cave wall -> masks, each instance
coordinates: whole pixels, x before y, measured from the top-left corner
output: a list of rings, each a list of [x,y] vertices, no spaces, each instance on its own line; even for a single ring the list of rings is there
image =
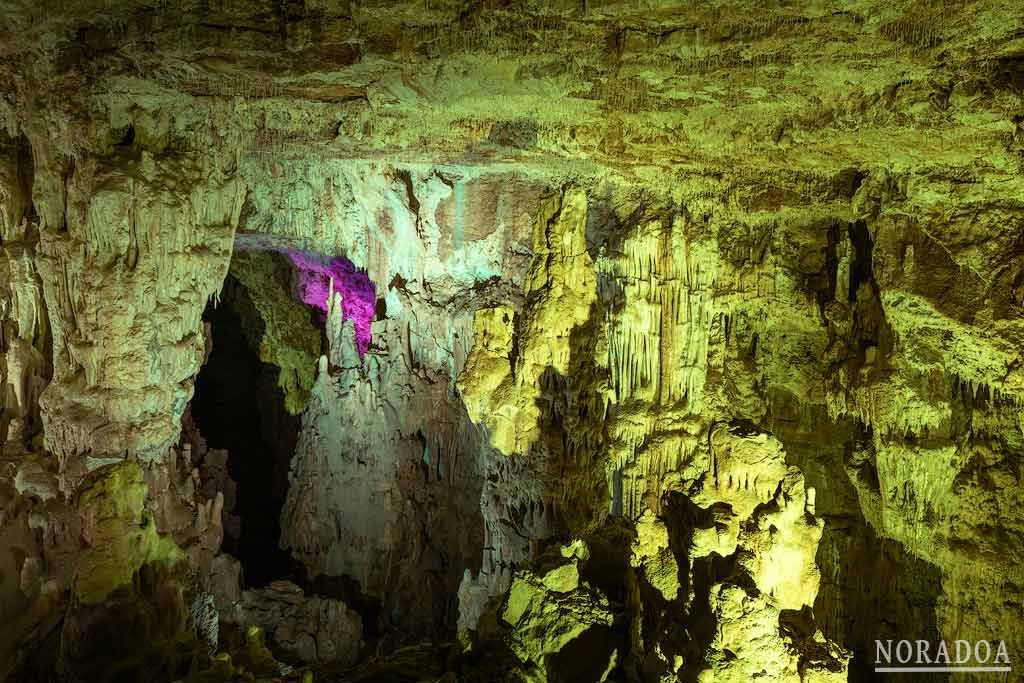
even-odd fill
[[[242,205],[242,184],[235,178],[219,179],[189,160],[170,158],[159,161],[144,151],[137,158],[87,160],[75,168],[66,188],[66,209],[60,223],[40,225],[39,268],[53,336],[54,378],[40,398],[47,450],[64,459],[121,457],[128,452],[159,458],[177,438],[180,418],[192,394],[192,380],[200,365],[204,344],[200,319],[206,300],[217,290],[228,269],[234,231]]]
[[[508,176],[449,180],[436,171],[409,170],[387,173],[380,167],[359,165],[341,170],[327,185],[342,190],[333,202],[340,220],[359,219],[362,229],[355,232],[366,248],[349,251],[356,263],[363,260],[383,302],[384,316],[372,323],[370,347],[362,359],[342,329],[328,326],[331,350],[320,366],[292,467],[288,499],[282,519],[282,541],[313,575],[347,575],[357,579],[363,591],[380,599],[388,619],[419,635],[437,633],[454,625],[451,602],[466,569],[479,570],[484,546],[484,521],[480,514],[481,487],[489,461],[497,459],[471,422],[454,386],[473,340],[471,308],[478,302],[508,298],[521,280],[526,259],[519,253],[523,225],[529,225],[535,189]]]
[[[271,644],[322,662],[303,588],[282,584],[245,596],[220,541],[233,513],[224,463],[245,455],[208,449],[184,416],[209,346],[200,316],[231,270],[249,291],[264,328],[255,344],[301,428],[290,468],[280,541],[310,579],[346,575],[383,614],[376,625],[323,596],[314,613],[339,615],[353,644],[362,628],[391,632],[389,646],[467,628],[461,675],[501,662],[528,681],[604,674],[640,680],[745,680],[762,670],[779,680],[869,680],[875,637],[1005,639],[1012,654],[1024,648],[1020,457],[1024,453],[1022,83],[1024,9],[1012,1],[793,3],[753,11],[748,3],[529,2],[520,7],[468,2],[75,2],[63,7],[13,0],[1,10],[0,257],[0,437],[0,616],[13,624],[0,646],[4,672],[35,664],[31,650],[42,642],[63,652],[63,675],[87,679],[105,654],[83,646],[138,597],[145,616],[170,605],[152,640],[168,645],[196,628],[198,605],[215,604],[228,624],[263,626]],[[264,271],[266,252],[291,250],[345,257],[367,273],[381,299],[364,356],[332,298],[319,350],[287,284]],[[79,588],[99,579],[116,610],[84,603]],[[147,529],[141,547],[127,550],[110,539],[129,526]],[[577,668],[582,645],[601,655],[597,674]],[[266,663],[256,635],[233,646]],[[784,566],[798,584],[775,589]],[[131,576],[105,571],[122,559]]]

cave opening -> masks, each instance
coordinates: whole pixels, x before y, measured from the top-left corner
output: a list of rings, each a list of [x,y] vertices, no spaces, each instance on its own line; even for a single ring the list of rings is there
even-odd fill
[[[237,485],[235,513],[241,519],[239,538],[225,537],[225,548],[240,559],[247,587],[257,587],[291,575],[293,566],[290,555],[279,547],[281,533],[280,514],[287,494],[289,465],[297,443],[301,419],[286,410],[284,394],[277,384],[278,366],[261,361],[257,348],[263,332],[263,323],[246,288],[229,274],[218,301],[211,301],[203,316],[210,329],[212,349],[197,378],[191,416],[210,448],[228,450],[228,472]]]

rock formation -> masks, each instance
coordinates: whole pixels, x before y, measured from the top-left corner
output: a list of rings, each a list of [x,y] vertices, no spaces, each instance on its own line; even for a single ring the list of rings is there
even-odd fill
[[[6,1],[0,11],[0,612],[0,679],[15,681],[776,681],[879,681],[878,642],[991,644],[996,671],[893,675],[900,680],[1013,680],[1024,666],[1024,488],[1024,5],[1014,0],[670,3],[660,0],[288,0]]]

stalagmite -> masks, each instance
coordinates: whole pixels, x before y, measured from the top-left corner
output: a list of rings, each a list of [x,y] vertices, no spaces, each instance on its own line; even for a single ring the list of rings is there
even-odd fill
[[[347,680],[820,682],[876,680],[876,643],[1004,642],[1011,659],[1024,650],[1024,524],[1020,505],[1024,446],[1024,135],[1019,2],[812,3],[532,2],[219,2],[7,0],[0,9],[0,617],[0,680],[201,682]]]

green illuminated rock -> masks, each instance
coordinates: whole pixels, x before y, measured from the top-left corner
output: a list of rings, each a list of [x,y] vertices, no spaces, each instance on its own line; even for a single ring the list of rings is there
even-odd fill
[[[280,679],[289,650],[305,661],[344,651],[344,680],[814,681],[873,680],[874,640],[1005,640],[1015,657],[1024,651],[1024,359],[1024,4],[1017,0],[784,2],[364,0],[4,1],[0,14],[0,616],[0,679]],[[293,430],[277,435],[285,453],[270,465],[239,446],[226,455],[194,420],[196,378],[212,360],[202,314],[226,282],[246,295],[246,343],[272,370]],[[232,656],[210,660],[186,605],[237,604],[246,572],[227,554],[261,536],[248,576],[276,557],[298,585],[263,636],[216,644]],[[273,255],[290,249],[350,259],[376,286],[371,348],[362,356],[334,299],[324,329],[289,292],[290,266]],[[368,643],[335,650],[329,626],[293,623],[329,594],[332,615],[359,611]],[[231,434],[275,431],[257,420],[223,426]],[[95,636],[120,624],[142,641]],[[51,648],[64,670],[46,670]]]
[[[262,333],[253,341],[262,362],[272,364],[279,368],[278,385],[284,394],[286,409],[293,414],[300,414],[305,408],[315,378],[315,362],[320,346],[320,334],[310,323],[310,313],[308,308],[293,298],[275,276],[274,259],[266,252],[242,252],[233,257],[229,272],[245,287],[263,323]]]
[[[84,483],[79,495],[79,508],[84,518],[87,547],[79,558],[75,576],[74,591],[77,598],[87,605],[97,605],[118,588],[130,585],[134,576],[144,564],[172,563],[183,558],[183,554],[172,540],[159,534],[145,507],[148,490],[139,467],[136,463],[125,463],[98,470],[92,480]]]
[[[575,571],[576,564],[571,563],[555,569],[540,577],[527,573],[517,574],[513,580],[501,616],[502,621],[513,629],[509,637],[509,645],[520,661],[533,663],[543,671],[548,657],[556,655],[571,642],[593,628],[612,625],[613,617],[607,599],[597,591],[578,584],[578,574],[565,568],[571,567]]]

